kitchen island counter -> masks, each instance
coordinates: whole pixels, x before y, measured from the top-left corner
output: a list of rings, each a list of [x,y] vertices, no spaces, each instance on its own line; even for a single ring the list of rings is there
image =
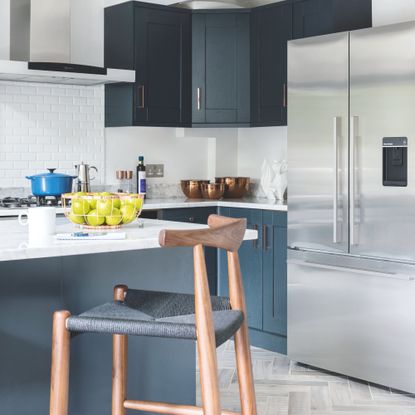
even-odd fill
[[[20,225],[16,218],[0,220],[0,261],[6,261],[30,259],[55,257],[138,250],[160,248],[158,236],[162,229],[197,229],[206,228],[206,225],[145,219],[141,219],[137,222],[124,226],[117,230],[107,232],[125,232],[126,236],[125,240],[81,240],[77,241],[69,240],[58,240],[54,236],[32,247],[28,242],[28,235],[27,228]],[[70,223],[67,218],[57,218],[57,233],[67,234],[80,231],[79,227]],[[257,239],[257,231],[247,230],[245,236],[246,240]]]
[[[64,309],[76,314],[112,300],[113,286],[123,284],[135,289],[184,293],[193,293],[193,251],[191,247],[184,247],[160,249],[158,236],[161,229],[201,229],[206,225],[143,219],[144,228],[140,228],[137,223],[126,226],[119,231],[126,232],[126,240],[92,241],[49,241],[42,247],[31,247],[27,245],[28,233],[26,227],[20,226],[16,218],[0,220],[0,342],[1,346],[0,397],[1,414],[23,415],[27,414],[42,415],[48,413],[49,397],[52,315],[54,311]],[[196,359],[194,342],[184,340],[129,336],[128,398],[195,405],[196,389]],[[70,415],[95,414],[109,414],[111,410],[111,359],[112,339],[111,335],[86,334],[73,337],[71,341],[71,360]],[[65,218],[57,218],[57,232],[73,232],[78,229]],[[246,239],[256,238],[256,231],[246,231]]]

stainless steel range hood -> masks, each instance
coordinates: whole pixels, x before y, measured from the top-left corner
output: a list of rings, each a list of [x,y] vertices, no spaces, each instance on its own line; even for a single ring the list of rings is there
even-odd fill
[[[9,15],[9,23],[10,27],[8,41],[9,60],[0,60],[0,80],[53,83],[79,85],[93,85],[135,81],[135,72],[73,63],[71,57],[71,0],[1,0],[0,13]],[[4,39],[0,39],[0,46],[5,43]]]

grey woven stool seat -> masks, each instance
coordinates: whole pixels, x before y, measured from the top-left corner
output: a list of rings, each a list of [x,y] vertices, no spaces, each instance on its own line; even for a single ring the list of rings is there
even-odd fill
[[[83,333],[87,332],[175,338],[196,340],[195,311],[195,302],[194,295],[163,292],[136,290],[128,289],[124,302],[115,301],[98,306],[77,316],[70,316],[66,323],[67,329],[72,332]],[[243,323],[244,317],[241,311],[231,310],[229,299],[225,297],[211,297],[216,340],[217,347],[233,336]]]

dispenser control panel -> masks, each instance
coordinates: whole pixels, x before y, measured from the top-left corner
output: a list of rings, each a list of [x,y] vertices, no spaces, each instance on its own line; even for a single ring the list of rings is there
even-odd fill
[[[403,187],[407,186],[408,168],[407,157],[408,137],[384,137],[382,141],[383,153],[383,185],[386,186]]]

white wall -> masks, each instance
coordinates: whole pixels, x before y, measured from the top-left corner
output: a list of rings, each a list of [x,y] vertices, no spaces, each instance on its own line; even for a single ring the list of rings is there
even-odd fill
[[[102,183],[104,176],[105,138],[104,137],[104,92],[102,86],[96,87],[67,86],[61,85],[4,82],[0,82],[0,188],[9,187],[31,187],[25,176],[43,172],[48,168],[57,168],[61,172],[75,174],[74,165],[82,161],[94,165],[100,170],[96,183]]]
[[[191,129],[147,127],[126,127],[122,128],[106,128],[106,167],[107,171],[106,178],[106,184],[116,184],[115,170],[135,170],[138,155],[144,155],[146,164],[151,163],[163,163],[165,167],[165,176],[161,179],[150,179],[149,184],[177,184],[182,179],[209,179],[213,180],[215,176],[224,174],[233,175],[237,174],[237,159],[236,155],[237,139],[237,129],[226,130],[214,129]]]
[[[239,129],[238,136],[238,166],[237,175],[250,177],[255,180],[259,180],[261,176],[261,167],[265,158],[270,161],[286,159],[287,155],[287,127],[262,127],[260,128],[249,128]]]
[[[413,20],[415,20],[415,0],[372,0],[373,25],[376,26],[384,25]]]

